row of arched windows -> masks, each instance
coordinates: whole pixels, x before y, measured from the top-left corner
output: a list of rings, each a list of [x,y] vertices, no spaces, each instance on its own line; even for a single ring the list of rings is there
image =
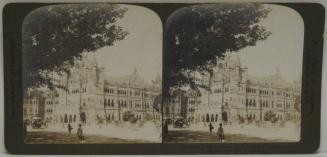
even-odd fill
[[[223,92],[223,88],[218,88],[214,90],[214,93],[219,93]],[[225,87],[225,92],[228,92],[229,90],[229,88],[227,87]]]
[[[260,105],[261,107],[265,107],[268,108],[268,100],[260,100]]]
[[[114,107],[114,100],[112,99],[105,99],[104,102],[104,107]],[[125,100],[118,100],[118,106],[123,107],[127,108],[125,107],[127,107],[127,101]]]
[[[202,122],[218,122],[218,114],[214,114],[216,115],[212,114],[211,115],[209,114],[204,115],[203,113],[202,118]]]
[[[257,106],[256,105],[256,103],[255,99],[246,99],[246,106],[253,107]]]
[[[261,90],[260,89],[259,94],[265,95],[268,95],[270,93],[266,90]]]
[[[256,93],[256,89],[252,88],[248,88],[250,87],[246,88],[246,92],[249,93]]]
[[[104,92],[107,93],[113,94],[114,93],[114,89],[108,88],[104,88]]]
[[[194,108],[190,108],[189,107],[188,112],[195,112],[195,109]]]
[[[60,117],[60,122],[63,123],[71,123],[76,122],[76,115],[75,114],[73,115],[69,115],[65,114],[64,117],[62,114]]]
[[[79,89],[75,89],[71,91],[73,92],[71,93],[75,94],[80,92],[80,90]],[[81,93],[86,93],[86,88],[85,87],[81,89]]]
[[[104,102],[104,107],[114,107],[114,100],[110,99],[105,99]]]

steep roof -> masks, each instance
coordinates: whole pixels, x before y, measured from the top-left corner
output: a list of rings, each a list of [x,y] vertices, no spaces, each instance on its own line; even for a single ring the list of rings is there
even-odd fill
[[[253,84],[255,84],[265,86],[272,86],[278,88],[296,88],[301,85],[299,84],[298,83],[293,81],[293,82],[286,79],[282,76],[278,68],[277,69],[275,73],[275,74],[270,75],[265,77],[258,77],[250,75],[248,75],[248,83]]]
[[[105,81],[106,84],[114,85],[118,85],[127,87],[140,88],[152,88],[151,84],[145,81],[139,74],[136,68],[134,68],[134,70],[131,74],[123,76],[117,77],[110,76],[106,76]]]

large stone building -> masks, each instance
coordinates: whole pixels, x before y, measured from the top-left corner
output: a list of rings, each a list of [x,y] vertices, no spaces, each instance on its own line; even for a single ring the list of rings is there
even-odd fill
[[[163,100],[163,105],[164,103],[163,110],[163,119],[172,119],[181,118],[185,119],[189,121],[194,121],[195,119],[195,112],[198,106],[201,102],[201,100],[200,93],[196,92],[192,90],[185,91],[180,89],[178,90],[172,91],[169,96]]]
[[[31,120],[34,118],[39,118],[43,119],[45,114],[45,108],[44,110],[45,104],[45,99],[43,93],[37,91],[31,90],[24,95],[24,99],[23,104],[24,102],[23,109],[23,116],[24,120]]]
[[[44,113],[42,117],[50,124],[80,123],[85,124],[107,123],[108,122],[128,120],[128,119],[133,118],[136,120],[152,120],[161,121],[160,105],[161,101],[159,100],[161,92],[161,78],[158,74],[157,78],[150,83],[147,83],[138,73],[136,69],[129,75],[115,78],[115,77],[106,76],[104,69],[105,68],[99,67],[94,56],[90,55],[84,55],[82,61],[76,61],[73,67],[71,67],[69,73],[53,74],[51,76],[55,83],[61,87],[53,91],[49,90],[43,91],[44,107]]]
[[[190,90],[186,91],[184,95],[177,99],[186,100],[177,104],[173,104],[172,102],[165,102],[163,109],[165,117],[170,118],[177,116],[182,116],[190,122],[194,123],[205,122],[215,122],[219,123],[221,122],[230,123],[244,121],[270,121],[272,117],[276,120],[300,120],[300,95],[301,85],[300,81],[289,81],[283,78],[277,67],[275,74],[265,77],[255,77],[248,74],[247,67],[242,65],[237,55],[227,54],[224,60],[220,60],[215,68],[213,68],[213,74],[210,78],[210,75],[204,76],[201,81],[209,86],[211,90],[200,89],[200,94],[196,94],[196,92]],[[174,112],[174,116],[168,114],[165,109],[168,105],[171,109],[173,105],[177,105],[181,106],[173,108],[181,108],[179,113]],[[176,95],[171,95],[168,100],[172,100],[176,99]]]

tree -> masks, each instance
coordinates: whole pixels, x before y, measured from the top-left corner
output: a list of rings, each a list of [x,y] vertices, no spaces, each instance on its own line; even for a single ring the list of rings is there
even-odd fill
[[[161,108],[162,99],[162,95],[161,94],[156,96],[155,96],[153,104],[153,107],[156,112],[160,112]]]
[[[69,67],[73,64],[74,60],[79,59],[83,52],[94,52],[98,49],[105,46],[111,46],[117,41],[122,40],[129,33],[116,23],[116,22],[123,17],[127,10],[126,8],[122,8],[118,5],[108,4],[67,4],[63,5],[53,5],[39,8],[33,11],[26,16],[23,22],[22,48],[23,50],[23,77],[24,79],[23,88],[25,92],[27,88],[43,84],[51,85],[51,80],[43,75],[45,73],[51,71],[59,72],[60,71],[69,71]]]
[[[204,83],[198,80],[198,75],[213,74],[212,67],[217,65],[217,60],[224,57],[225,52],[230,52],[237,51],[248,46],[254,46],[257,41],[264,40],[271,34],[266,29],[258,24],[262,19],[266,18],[270,10],[259,4],[242,3],[232,4],[214,4],[196,5],[180,9],[174,12],[168,19],[165,27],[164,48],[164,59],[165,67],[164,72],[165,84],[164,91],[168,91],[170,89],[187,85],[194,89],[201,87],[205,88],[208,87],[208,83]]]
[[[301,111],[301,99],[299,95],[295,97],[294,105],[294,109],[299,112]]]

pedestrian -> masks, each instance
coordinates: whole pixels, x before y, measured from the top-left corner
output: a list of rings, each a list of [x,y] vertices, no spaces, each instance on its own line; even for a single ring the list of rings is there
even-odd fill
[[[212,131],[214,128],[212,124],[213,123],[209,123],[209,130],[211,135],[212,133]]]
[[[163,128],[163,138],[165,139],[167,137],[168,133],[168,123],[166,120]]]
[[[218,142],[223,142],[224,140],[224,131],[221,123],[220,122],[219,127],[217,133],[218,138]]]
[[[84,143],[85,138],[83,132],[83,130],[80,123],[79,126],[79,127],[77,131],[77,136],[80,142],[83,143]]]
[[[70,123],[68,125],[68,131],[70,135],[72,130],[73,129]]]
[[[23,124],[23,132],[24,140],[26,138],[27,134],[27,125],[25,121]]]

